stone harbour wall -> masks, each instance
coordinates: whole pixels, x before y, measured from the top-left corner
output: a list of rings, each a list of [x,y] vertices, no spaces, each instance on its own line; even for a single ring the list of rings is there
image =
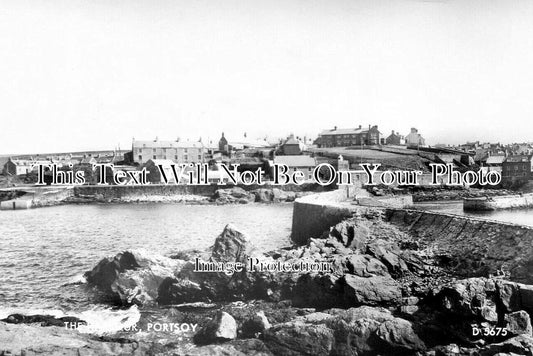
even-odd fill
[[[383,208],[388,207],[406,207],[412,205],[412,197],[408,196],[390,197],[369,197],[365,191],[360,191],[354,187],[348,186],[333,191],[315,194],[296,199],[294,204],[292,226],[292,233],[291,237],[294,243],[301,245],[306,244],[310,238],[318,238],[332,226],[353,215],[357,210],[369,208],[379,207]]]
[[[507,276],[514,281],[525,283],[533,283],[533,227],[459,215],[391,207],[358,205],[353,201],[346,201],[346,193],[340,190],[304,197],[296,200],[294,206],[292,229],[292,241],[299,245],[306,244],[310,238],[321,238],[330,227],[353,215],[360,209],[380,209],[384,214],[384,220],[396,226],[411,236],[428,253],[437,257],[447,264],[459,275],[470,277],[493,275]]]
[[[482,276],[499,271],[503,274],[510,274],[511,280],[527,283],[533,283],[533,227],[450,214],[401,209],[387,209],[385,216],[389,222],[402,228],[417,238],[420,244],[429,247],[434,254],[449,258],[451,263],[458,272],[462,271],[469,276]]]
[[[293,209],[292,232],[291,238],[296,244],[301,245],[305,244],[312,237],[317,238],[321,236],[323,232],[327,230],[332,226],[349,217],[357,210],[357,206],[346,202],[347,194],[346,190],[336,190],[333,191],[306,196],[295,200]]]

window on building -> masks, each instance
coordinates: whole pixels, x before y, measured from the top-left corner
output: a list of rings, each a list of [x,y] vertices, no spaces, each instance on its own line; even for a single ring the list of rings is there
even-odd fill
[[[175,160],[178,160],[178,155],[176,153],[175,158]]]
[[[156,159],[156,155],[153,155],[153,159]]]
[[[188,151],[188,149],[186,147],[184,150],[184,153],[187,153]]]
[[[155,155],[156,151],[156,148],[153,148],[153,152]]]
[[[142,155],[139,155],[138,158],[141,162],[142,160]]]
[[[184,156],[184,160],[187,161],[188,161],[188,156],[186,153]]]
[[[198,155],[198,160],[201,161],[202,157],[201,155]]]

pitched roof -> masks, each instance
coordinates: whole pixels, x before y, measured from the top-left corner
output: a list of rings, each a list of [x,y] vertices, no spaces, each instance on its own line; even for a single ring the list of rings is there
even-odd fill
[[[529,156],[525,155],[515,155],[513,156],[508,156],[505,162],[509,162],[513,163],[520,162],[530,162],[531,160],[531,158]]]
[[[487,159],[486,163],[489,164],[502,164],[504,161],[506,157],[502,155],[496,155],[494,156],[489,156]]]
[[[274,157],[274,164],[284,164],[290,167],[305,167],[316,166],[316,161],[314,157],[303,155],[287,155],[281,156],[282,155]]]
[[[289,137],[285,142],[284,145],[299,145],[300,142],[293,137],[295,136],[293,136]]]
[[[18,166],[22,166],[41,165],[45,165],[53,163],[49,160],[34,160],[14,159],[10,159],[10,161],[14,164]]]
[[[155,141],[151,140],[140,141],[136,140],[132,142],[134,148],[140,148],[144,147],[149,148],[200,148],[204,147],[203,143],[198,141],[163,141],[159,140]]]
[[[368,129],[358,128],[348,128],[346,129],[335,129],[325,130],[320,133],[320,136],[332,135],[347,134],[359,134],[368,131]]]

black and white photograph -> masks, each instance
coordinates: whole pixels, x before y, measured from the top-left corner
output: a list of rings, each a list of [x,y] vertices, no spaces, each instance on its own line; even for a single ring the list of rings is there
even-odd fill
[[[0,356],[98,356],[102,355],[225,356],[490,356],[533,355],[533,0],[0,0]]]

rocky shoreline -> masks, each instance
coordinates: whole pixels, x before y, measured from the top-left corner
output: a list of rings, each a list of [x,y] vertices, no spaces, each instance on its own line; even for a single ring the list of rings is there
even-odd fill
[[[532,354],[533,338],[530,317],[533,312],[533,286],[512,281],[513,276],[498,270],[480,276],[478,265],[469,270],[462,264],[458,270],[457,261],[464,259],[457,250],[435,249],[439,241],[423,242],[408,231],[388,222],[381,210],[365,208],[306,244],[264,253],[257,251],[244,233],[229,224],[215,241],[213,247],[204,251],[182,251],[170,257],[158,256],[142,250],[125,251],[102,261],[84,276],[101,300],[120,308],[140,308],[140,318],[135,328],[102,335],[85,334],[59,326],[64,320],[13,315],[0,322],[0,344],[8,354],[77,354],[243,355],[457,355]],[[302,262],[327,263],[333,267],[327,271],[252,271],[247,269],[230,274],[224,272],[194,272],[196,259],[227,265],[257,259],[276,265]],[[197,325],[197,330],[174,331],[149,328],[155,323],[162,325]],[[22,339],[13,337],[20,334],[34,336]],[[36,322],[47,326],[34,326]]]
[[[287,191],[277,188],[261,188],[248,191],[240,187],[231,187],[233,188],[218,189],[210,196],[190,194],[153,195],[145,194],[134,196],[128,196],[108,198],[98,194],[92,195],[81,195],[70,197],[62,201],[62,203],[75,204],[106,203],[175,203],[198,204],[215,204],[219,205],[230,204],[267,203],[273,203],[292,202],[297,198],[306,195],[315,193],[312,191]]]
[[[465,198],[480,198],[502,196],[513,195],[517,193],[506,189],[485,189],[475,188],[453,187],[426,187],[422,186],[416,187],[409,187],[395,188],[382,185],[370,186],[366,188],[370,193],[376,196],[401,195],[412,195],[414,202],[448,201],[455,200],[461,200]]]

